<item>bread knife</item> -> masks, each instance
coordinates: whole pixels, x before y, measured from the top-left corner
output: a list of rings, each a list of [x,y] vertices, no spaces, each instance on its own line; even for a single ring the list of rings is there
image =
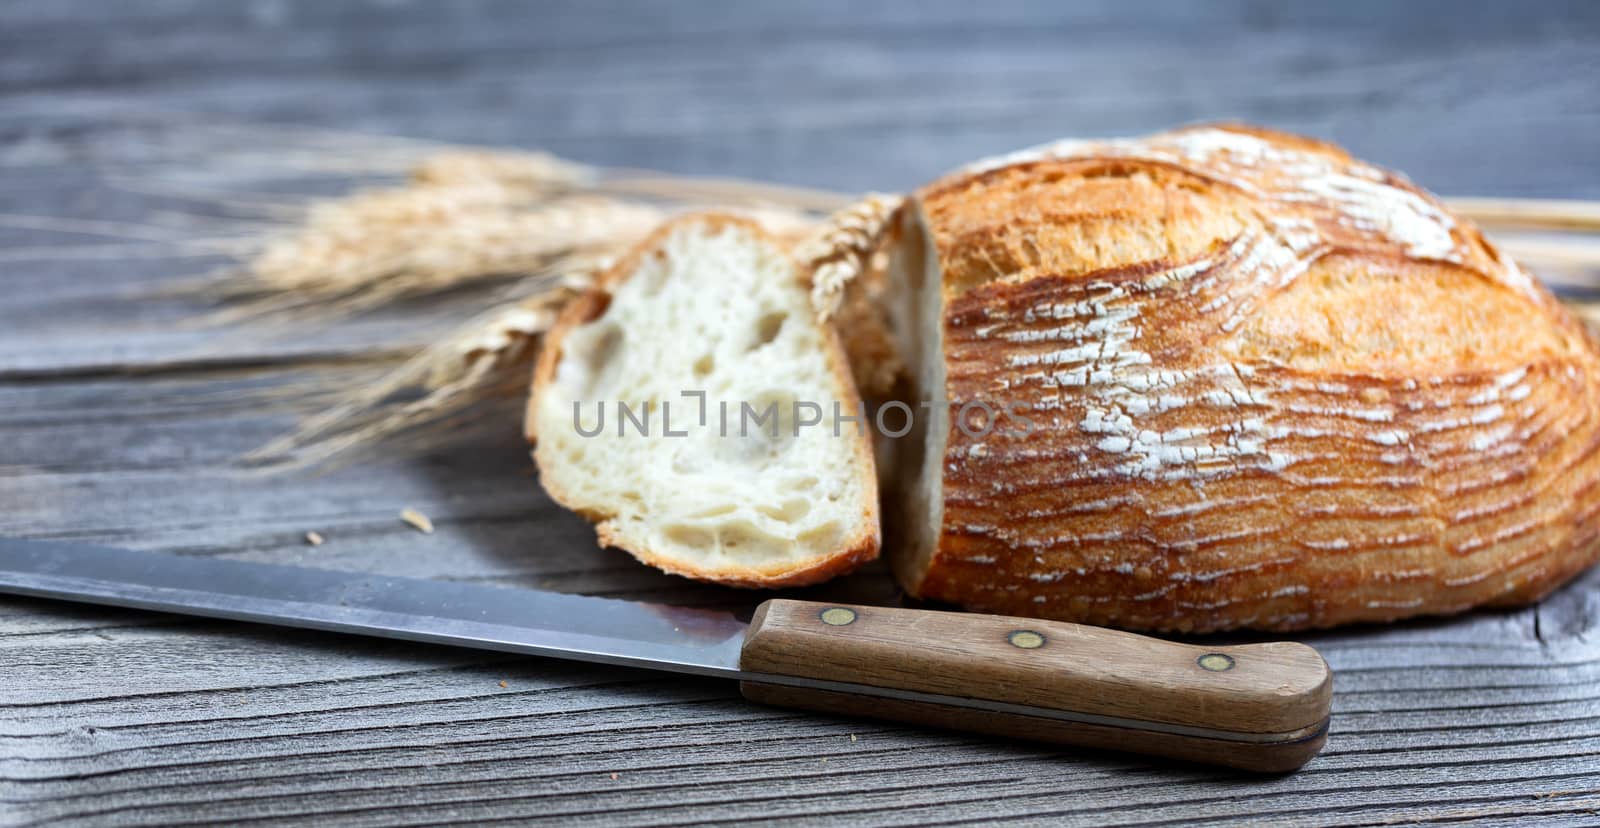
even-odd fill
[[[1332,673],[1314,648],[1289,642],[1213,646],[1186,644],[1084,625],[967,613],[773,599],[761,603],[748,623],[732,612],[444,581],[402,578],[60,542],[0,538],[0,593],[5,593],[593,662],[738,680],[747,699],[779,706],[886,719],[1007,737],[1151,755],[1268,773],[1293,771],[1313,757],[1326,741]]]

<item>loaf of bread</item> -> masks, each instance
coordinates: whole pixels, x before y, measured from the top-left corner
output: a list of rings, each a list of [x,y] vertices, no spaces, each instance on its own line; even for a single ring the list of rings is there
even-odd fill
[[[719,215],[692,215],[665,224],[600,279],[596,287],[569,305],[544,340],[525,422],[542,482],[552,498],[596,522],[601,544],[625,549],[645,563],[688,577],[747,587],[793,586],[825,580],[876,556],[880,545],[877,485],[869,436],[843,419],[863,413],[835,332],[814,318],[806,275],[784,246],[754,223]]]
[[[909,593],[978,610],[1146,630],[1301,629],[1532,602],[1594,562],[1600,550],[1600,355],[1585,331],[1538,283],[1435,198],[1396,174],[1355,160],[1334,146],[1266,130],[1226,126],[1185,129],[1135,140],[1065,142],[976,164],[920,190],[902,213],[889,265],[891,317],[916,397],[940,413],[901,445],[892,551],[898,576]]]

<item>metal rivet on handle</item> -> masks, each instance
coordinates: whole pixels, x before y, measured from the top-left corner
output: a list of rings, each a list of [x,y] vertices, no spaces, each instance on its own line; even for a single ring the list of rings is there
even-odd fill
[[[1031,630],[1022,629],[1011,632],[1008,636],[1009,643],[1019,648],[1026,649],[1034,649],[1042,647],[1045,643],[1045,638],[1041,633]]]
[[[1234,659],[1227,655],[1218,653],[1208,653],[1198,657],[1197,662],[1200,667],[1210,672],[1221,672],[1229,670],[1235,666]]]
[[[842,607],[830,607],[822,611],[819,616],[824,623],[833,626],[847,626],[857,620],[858,614],[853,610]]]

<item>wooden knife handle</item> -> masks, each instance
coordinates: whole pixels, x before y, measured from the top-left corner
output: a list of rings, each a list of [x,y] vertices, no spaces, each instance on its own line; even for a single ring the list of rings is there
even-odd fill
[[[746,698],[773,705],[890,719],[1027,739],[1154,755],[1263,772],[1285,772],[1300,767],[1320,750],[1326,738],[1332,684],[1330,670],[1315,649],[1293,642],[1201,647],[1084,625],[986,615],[780,600],[765,601],[754,616],[741,653],[741,670],[775,676],[885,688],[898,693],[898,698],[752,681],[741,684]]]

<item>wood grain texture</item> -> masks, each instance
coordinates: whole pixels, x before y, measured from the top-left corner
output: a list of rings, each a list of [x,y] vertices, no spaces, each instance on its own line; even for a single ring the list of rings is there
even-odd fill
[[[1281,741],[1253,744],[1186,734],[1172,734],[1083,722],[902,699],[874,698],[846,693],[755,682],[741,682],[744,698],[767,705],[813,711],[818,713],[902,722],[915,726],[987,735],[994,738],[1063,745],[1092,750],[1136,754],[1147,759],[1166,760],[1266,774],[1289,773],[1302,767],[1316,755],[1326,743],[1328,722],[1302,729]]]
[[[1333,677],[1317,652],[1296,642],[1267,642],[1227,646],[1182,644],[1108,629],[1023,618],[776,599],[764,602],[755,612],[742,649],[740,668],[754,673],[841,682],[1010,705],[1021,709],[998,713],[935,703],[909,702],[748,682],[741,685],[746,698],[769,704],[899,720],[1019,738],[1129,751],[1258,771],[1281,772],[1300,767],[1320,748],[1326,732]],[[1050,720],[1052,712],[1130,721],[1124,726]]]
[[[1024,618],[783,600],[765,601],[755,613],[742,650],[741,668],[756,672],[866,684],[942,695],[961,696],[1062,711],[1254,734],[1286,733],[1315,725],[1326,717],[1332,679],[1317,652],[1294,641],[1206,646],[1178,643],[1109,629]],[[1223,655],[1232,660],[1228,668],[1210,672],[1199,663],[1206,655]],[[1011,640],[1016,633],[1030,637],[1018,643]]]
[[[301,564],[725,606],[750,597],[650,572],[619,552],[594,550],[589,527],[539,496],[511,408],[481,413],[451,451],[278,479],[243,474],[233,460],[316,408],[328,389],[363,379],[476,309],[483,295],[464,293],[345,322],[235,326],[224,333],[184,325],[209,306],[156,291],[227,262],[181,241],[255,232],[303,193],[334,193],[413,142],[349,136],[342,130],[547,148],[593,162],[740,175],[853,189],[904,189],[967,160],[1068,134],[1135,134],[1198,118],[1239,117],[1332,139],[1441,193],[1600,198],[1598,9],[1580,4],[1167,4],[921,3],[910,6],[719,4],[691,15],[675,5],[213,3],[173,0],[114,5],[66,0],[0,6],[0,523],[0,531]],[[724,683],[17,599],[0,599],[0,825],[429,824],[520,821],[550,824],[1119,824],[1517,822],[1589,826],[1600,808],[1600,579],[1591,574],[1532,608],[1309,636],[1338,676],[1329,746],[1297,775],[1265,780],[1120,756],[750,706]],[[825,600],[893,602],[882,568],[855,577]],[[16,216],[137,224],[138,238],[52,228]],[[437,531],[424,537],[397,519],[407,505],[432,517]],[[313,167],[331,151],[350,161],[342,171]]]

